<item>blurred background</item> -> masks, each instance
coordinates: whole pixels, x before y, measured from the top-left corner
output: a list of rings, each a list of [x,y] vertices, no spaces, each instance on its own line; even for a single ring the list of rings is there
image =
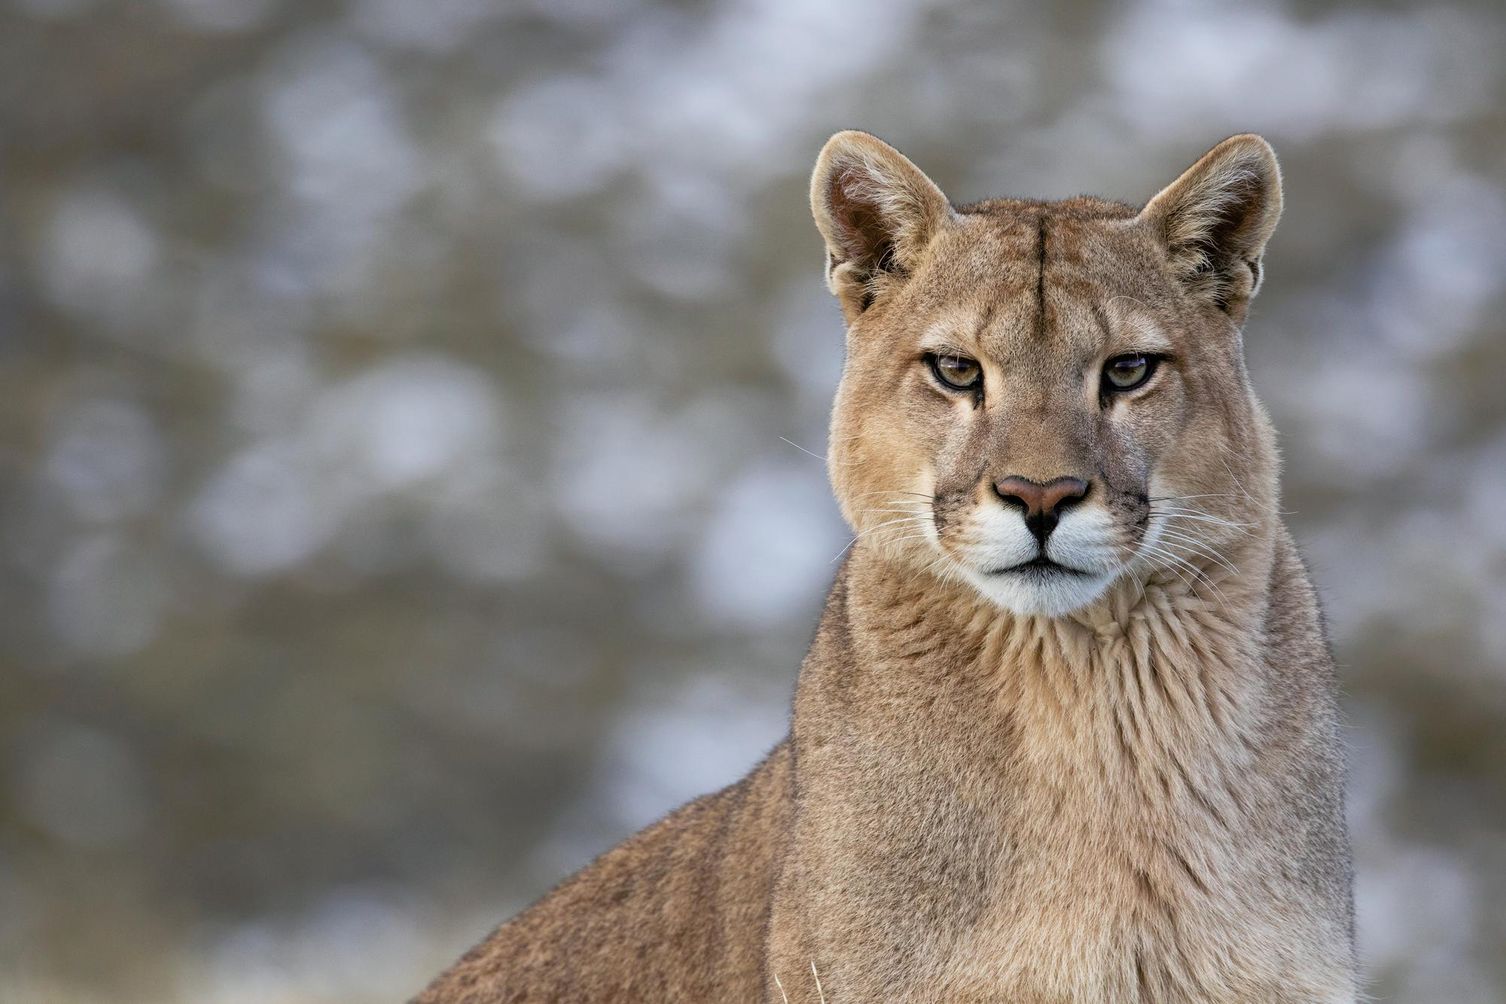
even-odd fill
[[[1416,5],[1060,3],[546,0],[0,0],[0,1001],[377,1002],[403,999],[492,926],[589,858],[685,799],[735,779],[782,735],[792,682],[845,537],[816,458],[841,361],[841,317],[821,284],[821,245],[807,215],[807,171],[829,132],[861,126],[898,144],[956,199],[1093,192],[1141,202],[1227,133],[1263,131],[1284,159],[1288,207],[1246,335],[1255,379],[1284,436],[1287,509],[1324,593],[1348,694],[1361,937],[1378,1000],[1459,1004],[1506,1001],[1506,224],[1506,9],[1487,1]]]

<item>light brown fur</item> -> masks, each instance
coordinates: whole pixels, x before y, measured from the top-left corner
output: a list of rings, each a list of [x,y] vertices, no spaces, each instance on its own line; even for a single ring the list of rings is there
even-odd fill
[[[1259,257],[1280,213],[1280,176],[1265,141],[1245,135],[1224,142],[1141,210],[1089,198],[1052,203],[1000,200],[957,209],[907,159],[865,133],[840,133],[823,150],[813,181],[813,210],[828,247],[828,278],[848,320],[848,359],[834,411],[829,469],[842,510],[859,535],[837,579],[798,681],[791,733],[743,782],[689,805],[615,849],[480,944],[418,998],[425,1004],[556,1001],[975,1002],[1349,1002],[1355,999],[1351,889],[1333,672],[1313,591],[1279,516],[1274,434],[1245,377],[1239,330],[1260,277]],[[1104,542],[1079,552],[1114,571],[1092,595],[1075,586],[1058,611],[1028,609],[1045,591],[991,585],[1015,574],[980,566],[1005,518],[991,485],[1006,474],[1043,482],[1070,475],[1093,485],[1079,507]],[[1106,394],[1097,379],[1106,358],[1151,349],[1166,356],[1154,379],[1132,394]],[[971,398],[939,385],[924,357],[939,346],[979,363],[983,388]]]

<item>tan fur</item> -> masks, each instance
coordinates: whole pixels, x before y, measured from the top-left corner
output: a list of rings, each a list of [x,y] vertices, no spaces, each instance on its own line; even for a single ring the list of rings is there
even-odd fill
[[[1085,197],[1052,204],[1004,199],[955,209],[909,160],[865,133],[840,133],[823,150],[812,184],[813,210],[828,247],[828,278],[848,320],[848,360],[834,410],[829,465],[836,494],[858,537],[837,579],[798,681],[791,735],[741,783],[695,802],[615,849],[479,945],[418,998],[426,1004],[541,1001],[990,1002],[1347,1002],[1355,1000],[1351,891],[1333,674],[1314,593],[1279,516],[1274,435],[1245,378],[1239,332],[1280,207],[1279,171],[1265,141],[1244,135],[1222,143],[1141,210]],[[1001,517],[990,485],[1005,474],[1040,481],[1071,475],[1093,484],[1081,507],[1109,536],[1092,557],[1120,569],[1097,594],[1056,615],[1016,612],[975,585],[993,573],[975,567]],[[1100,393],[1096,374],[1112,355],[1153,349],[1169,357],[1143,391],[1111,398]],[[975,399],[939,388],[922,357],[938,344],[979,361],[986,381]]]

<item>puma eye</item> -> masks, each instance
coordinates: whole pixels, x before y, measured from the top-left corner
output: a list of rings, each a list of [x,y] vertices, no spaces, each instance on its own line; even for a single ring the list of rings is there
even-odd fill
[[[960,391],[975,390],[982,384],[982,372],[980,364],[976,361],[956,354],[927,354],[926,359],[935,378],[947,388]]]
[[[1106,362],[1103,370],[1102,385],[1105,393],[1130,391],[1144,385],[1154,373],[1160,361],[1159,357],[1143,353],[1129,353],[1112,358]]]

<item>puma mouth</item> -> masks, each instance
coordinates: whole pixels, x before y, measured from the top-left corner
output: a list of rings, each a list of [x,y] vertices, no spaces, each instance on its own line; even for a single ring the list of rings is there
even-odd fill
[[[1092,574],[1083,570],[1060,564],[1050,559],[1043,554],[1039,554],[1035,558],[1010,566],[991,570],[986,573],[991,576],[1010,574],[1022,574],[1040,576],[1055,574],[1063,574],[1082,576]]]

